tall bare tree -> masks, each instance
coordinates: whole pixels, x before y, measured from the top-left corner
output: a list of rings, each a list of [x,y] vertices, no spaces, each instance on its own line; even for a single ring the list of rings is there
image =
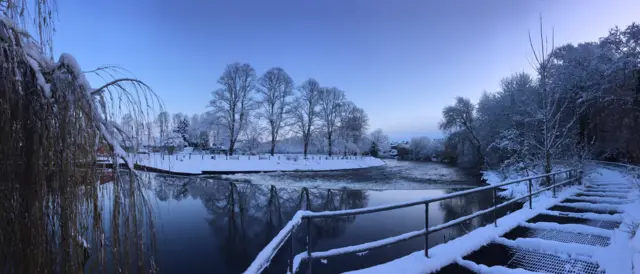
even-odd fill
[[[539,49],[537,51],[529,34],[529,39],[530,45],[534,58],[534,67],[538,77],[537,81],[538,91],[532,99],[533,103],[529,109],[535,128],[526,135],[526,144],[535,147],[542,151],[544,172],[549,174],[552,170],[552,165],[551,161],[564,147],[576,143],[573,139],[576,135],[576,121],[579,113],[575,112],[567,117],[566,113],[569,108],[571,100],[563,96],[562,92],[557,92],[551,84],[552,71],[551,67],[553,60],[550,55],[554,50],[553,34],[550,46],[547,38],[543,34],[542,19],[540,22],[540,42]],[[547,184],[551,183],[549,178],[547,178]]]
[[[360,152],[362,148],[369,149],[368,144],[363,147],[362,140],[366,135],[369,125],[369,119],[364,109],[357,107],[352,101],[346,101],[341,108],[339,131],[339,135],[343,142],[345,152]]]
[[[271,139],[271,145],[270,152],[274,156],[276,144],[280,131],[284,125],[285,116],[284,114],[287,107],[290,103],[289,99],[293,94],[293,79],[281,68],[276,67],[269,70],[258,80],[258,85],[257,92],[261,95],[260,102],[261,111],[259,116],[267,121],[268,126]]]
[[[218,80],[218,82],[222,87],[213,93],[214,99],[210,101],[209,105],[220,119],[224,127],[228,130],[229,136],[229,145],[228,150],[230,155],[233,155],[236,142],[241,133],[246,129],[250,112],[254,107],[254,102],[253,93],[255,89],[256,75],[254,69],[248,64],[233,63],[227,66],[225,70]]]
[[[297,95],[289,110],[293,124],[293,130],[302,136],[304,147],[304,155],[306,159],[308,153],[308,149],[316,122],[318,118],[318,110],[320,87],[319,83],[314,79],[307,79],[297,90]]]
[[[162,143],[165,137],[169,130],[170,117],[168,113],[165,111],[161,111],[163,112],[158,113],[157,117],[155,121],[158,127],[160,136],[160,142]]]
[[[319,102],[320,106],[320,119],[322,123],[324,132],[325,132],[327,139],[329,157],[333,154],[332,147],[333,149],[333,141],[334,133],[338,125],[341,112],[341,108],[346,103],[344,92],[337,88],[334,87],[330,88],[322,88],[320,94]]]

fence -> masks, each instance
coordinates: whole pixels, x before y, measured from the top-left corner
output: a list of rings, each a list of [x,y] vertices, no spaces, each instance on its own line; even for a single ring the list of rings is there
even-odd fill
[[[545,191],[552,190],[555,198],[557,187],[574,182],[581,183],[582,171],[577,169],[571,169],[562,171],[523,178],[505,182],[495,185],[486,186],[453,193],[437,197],[373,207],[338,211],[313,212],[307,211],[298,211],[287,224],[258,255],[246,271],[247,274],[260,273],[269,266],[271,260],[288,239],[291,245],[288,264],[288,273],[295,273],[303,261],[308,261],[308,273],[312,272],[312,263],[314,259],[322,259],[343,254],[357,253],[391,245],[419,237],[424,236],[425,245],[424,254],[428,258],[428,235],[459,224],[489,213],[493,213],[494,225],[497,225],[496,210],[518,201],[521,201],[528,198],[528,206],[532,209],[534,196]],[[313,251],[311,245],[313,238],[312,223],[314,219],[331,218],[359,215],[411,207],[419,205],[425,205],[425,228],[384,239],[353,246],[333,249],[326,251]],[[430,203],[436,202],[477,193],[484,191],[493,191],[493,207],[478,211],[472,214],[464,216],[430,228],[428,219]],[[497,189],[522,182],[526,182],[528,186],[528,194],[523,196],[512,199],[497,205]],[[306,240],[307,250],[295,256],[294,230],[304,222],[306,222],[307,234]],[[533,180],[545,179],[551,185],[533,192]],[[558,176],[565,180],[557,182]]]

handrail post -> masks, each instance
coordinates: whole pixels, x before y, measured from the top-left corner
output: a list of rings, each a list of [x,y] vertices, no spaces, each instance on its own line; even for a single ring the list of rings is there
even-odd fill
[[[494,226],[497,227],[497,215],[496,211],[497,201],[496,188],[493,188],[493,210]]]
[[[532,209],[532,181],[530,178],[528,181],[529,202],[529,208]]]
[[[429,258],[428,257],[428,247],[429,249],[428,243],[428,239],[429,235],[428,231],[429,227],[429,223],[428,219],[429,215],[429,202],[425,203],[425,249],[424,251],[425,257]]]
[[[552,177],[552,186],[553,196],[551,197],[556,198],[556,185],[555,187],[556,181],[556,174],[553,174]]]
[[[307,249],[308,265],[308,269],[307,274],[311,274],[312,272],[312,224],[312,220],[311,218],[307,218],[307,229],[308,233],[307,238]]]
[[[295,251],[294,253],[295,245],[294,237],[295,235],[295,227],[290,234],[290,239],[291,245],[289,255],[289,273],[294,274],[293,265],[294,257]]]
[[[583,185],[583,182],[582,177],[583,171],[581,170],[580,169],[577,173],[577,177],[579,184],[579,185]]]

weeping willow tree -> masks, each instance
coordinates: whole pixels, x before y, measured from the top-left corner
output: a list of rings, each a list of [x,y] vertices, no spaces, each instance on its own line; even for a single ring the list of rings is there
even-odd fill
[[[53,61],[51,43],[55,6],[51,1],[38,0],[28,3],[24,0],[0,0],[0,273],[79,273],[84,271],[99,272],[147,272],[155,270],[152,214],[141,187],[142,178],[132,169],[133,165],[118,142],[125,134],[112,121],[122,109],[129,111],[140,121],[146,119],[161,107],[160,101],[144,83],[132,78],[118,78],[120,70],[114,67],[103,67],[91,72],[105,79],[105,84],[97,88],[91,87],[75,59],[69,54],[62,54],[57,61]],[[112,160],[128,165],[128,171],[122,171],[114,164],[112,183],[101,186],[98,179],[102,171],[95,166],[97,148],[104,145],[108,146]]]

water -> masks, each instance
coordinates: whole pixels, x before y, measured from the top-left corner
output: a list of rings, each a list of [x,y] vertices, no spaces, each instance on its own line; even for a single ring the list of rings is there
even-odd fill
[[[481,185],[479,179],[456,168],[434,163],[414,163],[390,161],[388,166],[363,170],[322,173],[287,173],[216,177],[182,177],[154,175],[149,190],[156,218],[157,234],[157,260],[161,273],[240,273],[245,270],[259,252],[287,222],[296,211],[308,205],[312,211],[348,209],[374,206],[428,197],[434,197]],[[333,219],[314,220],[312,224],[312,250],[319,251],[377,240],[424,228],[424,205],[390,211]],[[366,267],[392,260],[424,248],[424,238],[418,238],[392,246],[371,251],[363,255],[351,254],[328,259],[325,263],[317,260],[313,264],[314,273],[333,273]],[[430,204],[429,211],[429,225],[436,225],[491,206],[493,202],[492,192],[486,192]],[[489,214],[469,222],[429,235],[429,247],[467,233],[475,227],[493,222],[493,215]],[[288,241],[274,259],[267,273],[285,273],[290,245]],[[305,223],[295,233],[294,247],[296,254],[305,251],[307,231]]]

